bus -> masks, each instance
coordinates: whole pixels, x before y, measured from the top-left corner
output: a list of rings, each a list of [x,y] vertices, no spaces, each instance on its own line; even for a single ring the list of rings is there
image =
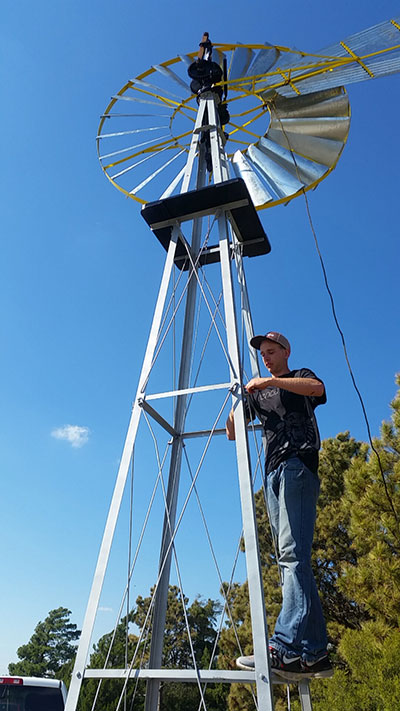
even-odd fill
[[[0,711],[64,711],[67,693],[65,683],[55,679],[34,677],[10,676],[2,676],[0,679]]]

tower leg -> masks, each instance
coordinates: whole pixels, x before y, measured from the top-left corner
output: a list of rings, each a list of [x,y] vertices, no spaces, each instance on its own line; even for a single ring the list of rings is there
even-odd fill
[[[298,688],[301,705],[301,711],[312,711],[312,705],[308,678],[303,680],[298,683]]]
[[[228,348],[232,366],[232,379],[237,381],[237,391],[233,399],[237,460],[245,546],[254,652],[258,706],[263,711],[273,711],[273,700],[271,679],[267,649],[268,643],[268,634],[259,551],[255,508],[251,475],[251,470],[243,396],[243,384],[241,380],[241,370],[237,326],[233,293],[227,219],[225,215],[220,215],[219,220],[221,271],[225,308]]]
[[[241,300],[241,309],[247,343],[249,343],[251,339],[254,335],[254,331],[252,319],[246,279],[244,270],[243,259],[239,251],[240,247],[235,236],[232,242],[235,245],[234,250],[234,254],[237,276],[240,290]],[[249,353],[252,377],[259,376],[260,372],[257,359],[254,348],[250,348]]]
[[[150,651],[149,664],[150,668],[160,668],[162,663],[162,653],[166,615],[172,553],[171,540],[175,526],[177,501],[179,488],[183,441],[180,437],[173,439],[167,493],[159,564],[160,578],[155,597],[152,633]],[[189,386],[191,356],[192,354],[197,288],[196,274],[190,269],[186,302],[178,383],[178,390],[183,390]],[[157,711],[159,696],[160,681],[152,680],[147,683],[145,705],[145,711]],[[187,395],[178,395],[174,419],[174,428],[179,434],[184,431],[186,413]],[[197,254],[200,248],[202,218],[196,218],[193,224],[191,249],[193,254]],[[205,180],[205,168],[204,159],[200,155],[197,182],[197,188],[203,187]]]
[[[162,654],[172,553],[171,540],[175,526],[183,443],[179,436],[173,440],[172,447],[166,501],[166,510],[164,519],[159,566],[161,574],[155,598],[149,664],[150,668],[160,668],[162,663]],[[197,287],[195,274],[191,274],[188,289],[186,305],[180,368],[178,383],[178,389],[182,390],[188,387],[189,382],[193,335],[193,330]],[[159,687],[160,681],[152,680],[147,683],[145,711],[156,711],[158,704]],[[179,395],[177,401],[174,422],[174,429],[179,433],[183,433],[185,420],[187,395]],[[193,231],[200,232],[201,226],[201,220],[196,220]]]
[[[141,413],[139,401],[145,390],[156,346],[169,284],[174,263],[175,252],[179,233],[178,228],[173,228],[164,269],[141,373],[136,397],[125,441],[121,460],[100,549],[83,625],[66,704],[65,711],[75,711],[87,661],[92,634],[109,557],[127,478]]]

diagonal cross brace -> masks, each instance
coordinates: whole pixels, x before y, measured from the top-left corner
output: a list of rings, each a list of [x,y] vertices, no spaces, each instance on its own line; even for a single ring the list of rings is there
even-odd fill
[[[139,406],[144,410],[174,438],[180,437],[180,433],[177,432],[158,412],[141,397],[138,401]]]

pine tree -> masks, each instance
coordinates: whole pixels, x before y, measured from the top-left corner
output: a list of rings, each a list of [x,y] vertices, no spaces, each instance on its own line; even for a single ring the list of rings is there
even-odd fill
[[[374,449],[378,452],[380,463],[375,453],[371,452],[367,460],[356,460],[346,476],[346,494],[351,512],[350,534],[353,540],[353,545],[357,551],[357,566],[348,562],[343,568],[340,584],[345,594],[363,605],[369,616],[373,619],[384,621],[392,627],[398,627],[400,620],[400,392],[392,402],[392,422],[382,424],[381,437],[374,440]],[[396,380],[400,386],[400,377]]]
[[[358,552],[354,544],[350,528],[351,522],[352,507],[346,492],[346,476],[353,466],[363,466],[367,456],[367,446],[353,439],[348,431],[323,441],[320,454],[319,474],[321,485],[318,504],[312,556],[313,568],[327,624],[330,641],[336,646],[344,629],[349,628],[360,629],[361,623],[369,618],[363,606],[356,603],[353,596],[343,589],[340,583],[345,566],[358,566]]]
[[[351,711],[390,711],[400,706],[400,673],[397,665],[400,654],[400,533],[399,529],[400,501],[400,392],[391,403],[392,417],[390,423],[384,422],[381,429],[381,436],[373,441],[376,453],[365,446],[345,473],[342,506],[349,514],[347,529],[355,559],[345,558],[339,570],[337,586],[346,598],[364,613],[357,630],[350,624],[342,633],[337,650],[342,666],[329,682],[312,683],[312,691],[315,711],[330,711],[334,703]]]
[[[179,589],[175,586],[169,586],[163,650],[163,668],[194,668],[192,651],[187,632],[183,603],[189,625],[196,664],[201,668],[209,666],[217,633],[215,627],[216,618],[220,610],[220,603],[209,599],[206,602],[197,597],[190,606],[186,597],[182,601]],[[141,629],[144,625],[146,619],[152,619],[148,614],[151,596],[145,598],[138,596],[135,608],[129,613],[128,630],[126,617],[122,619],[115,632],[103,636],[95,647],[89,663],[89,667],[100,668],[105,665],[109,668],[124,668],[131,665],[134,669],[148,665],[149,655],[149,640],[151,636],[151,623],[141,639],[130,631],[129,625],[134,625]],[[160,690],[160,711],[185,711],[199,706],[200,694],[196,684],[162,683]],[[92,679],[83,685],[79,711],[90,711],[96,690],[99,689],[96,708],[102,711],[114,711],[118,699],[123,689],[123,682],[118,680],[106,681],[100,685]],[[146,687],[145,683],[131,680],[126,688],[126,706],[132,711],[139,711],[143,710]],[[209,685],[205,691],[208,711],[223,711],[226,707],[226,697],[228,690],[223,684]]]
[[[27,644],[21,646],[17,651],[19,662],[9,664],[9,673],[13,675],[19,675],[43,677],[56,677],[62,679],[66,668],[70,668],[77,649],[73,643],[79,638],[80,632],[75,624],[69,621],[71,613],[67,608],[60,607],[49,612],[44,621],[38,623],[31,638]]]

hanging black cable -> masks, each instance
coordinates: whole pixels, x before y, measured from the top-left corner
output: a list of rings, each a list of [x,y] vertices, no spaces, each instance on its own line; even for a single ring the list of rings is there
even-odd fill
[[[312,220],[307,196],[303,187],[303,190],[307,213],[317,252],[320,262],[323,274],[325,285],[330,299],[332,312],[336,327],[340,335],[342,343],[345,358],[353,385],[359,399],[361,406],[366,426],[369,441],[371,449],[376,455],[387,499],[395,519],[397,526],[400,532],[400,522],[388,489],[382,462],[378,451],[374,445],[373,441],[368,417],[362,395],[357,385],[353,371],[349,359],[344,334],[339,323],[336,311],[333,295],[329,285],[325,266]]]
[[[330,300],[333,317],[341,339],[345,358],[353,385],[360,402],[366,426],[370,447],[376,456],[387,500],[394,517],[399,535],[400,533],[400,522],[388,488],[382,463],[379,453],[373,443],[369,421],[363,399],[360,391],[357,385],[353,371],[349,359],[344,334],[340,326],[336,311],[333,295],[329,285],[325,266],[312,220],[308,198],[304,186],[302,190],[304,196],[308,218],[322,270],[325,284]],[[277,116],[288,147],[292,156],[296,171],[298,180],[301,182],[299,171],[295,155],[284,127],[277,111]]]

